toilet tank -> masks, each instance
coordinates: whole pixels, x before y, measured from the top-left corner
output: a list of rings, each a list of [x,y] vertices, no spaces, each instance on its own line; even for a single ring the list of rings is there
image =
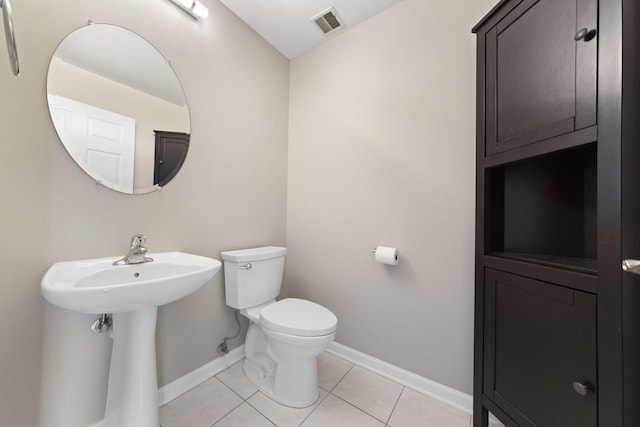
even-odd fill
[[[283,276],[286,248],[270,246],[264,247],[222,252],[221,256],[224,262],[226,305],[238,309],[243,309],[266,303],[273,300],[279,295]]]

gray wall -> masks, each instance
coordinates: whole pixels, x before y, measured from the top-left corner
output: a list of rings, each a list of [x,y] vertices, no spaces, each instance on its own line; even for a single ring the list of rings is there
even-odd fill
[[[57,310],[42,300],[38,282],[50,264],[55,261],[120,255],[125,252],[132,233],[147,233],[150,251],[180,250],[218,258],[222,250],[269,244],[285,245],[288,95],[288,61],[217,1],[204,1],[211,11],[208,20],[197,23],[167,0],[56,1],[14,0],[14,20],[22,69],[20,78],[11,76],[4,46],[0,47],[0,127],[1,131],[0,156],[6,161],[0,177],[0,195],[2,199],[0,235],[0,338],[0,425],[28,427],[37,425],[39,411],[49,426],[85,427],[102,417],[110,343],[106,337],[92,335],[87,328],[94,317]],[[73,162],[57,138],[47,110],[45,84],[49,60],[59,42],[72,30],[86,24],[89,19],[125,26],[154,44],[171,62],[184,87],[191,111],[192,145],[182,172],[160,192],[139,196],[121,195],[93,183]],[[233,315],[224,303],[223,278],[221,273],[194,295],[160,309],[157,336],[159,381],[161,386],[216,358],[216,348],[223,336],[234,333]],[[41,373],[43,382],[43,398],[38,412]]]
[[[475,101],[475,38],[469,29],[497,2],[493,1],[405,0],[291,62],[290,77],[289,156],[286,283],[288,295],[312,299],[331,309],[338,316],[338,342],[469,394],[472,390],[474,212]],[[400,265],[393,267],[374,263],[371,250],[378,245],[399,247]]]
[[[339,317],[338,342],[466,392],[471,392],[473,265],[473,193],[475,53],[471,27],[496,0],[406,0],[290,63],[215,0],[203,0],[211,12],[208,20],[196,23],[167,0],[62,0],[55,2],[13,1],[23,74],[14,79],[0,47],[0,125],[3,137],[0,153],[7,163],[1,175],[0,290],[0,425],[36,426],[39,411],[51,426],[84,427],[102,417],[110,341],[88,333],[88,324],[95,318],[62,311],[42,302],[38,281],[53,261],[123,254],[132,233],[147,232],[151,251],[180,250],[215,257],[223,250],[269,244],[289,246],[285,283],[288,295],[306,297],[330,307]],[[121,195],[94,184],[72,161],[57,139],[46,108],[45,88],[47,65],[58,42],[89,19],[121,25],[141,34],[169,58],[184,86],[191,110],[193,147],[181,173],[162,192],[141,196]],[[216,358],[216,345],[235,328],[231,312],[224,306],[223,275],[218,275],[197,294],[160,309],[157,336],[159,381],[161,386]],[[378,244],[397,246],[402,254],[399,267],[373,264],[371,251]],[[38,406],[41,377],[43,399]]]

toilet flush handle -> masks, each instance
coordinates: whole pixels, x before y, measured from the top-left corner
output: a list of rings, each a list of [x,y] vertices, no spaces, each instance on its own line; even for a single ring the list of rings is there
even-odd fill
[[[242,264],[237,266],[237,269],[251,270],[252,268],[252,264],[250,263],[245,263],[247,264]]]

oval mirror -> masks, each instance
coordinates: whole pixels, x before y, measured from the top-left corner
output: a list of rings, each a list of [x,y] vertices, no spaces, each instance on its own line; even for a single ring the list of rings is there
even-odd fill
[[[180,83],[169,63],[150,43],[129,30],[111,24],[91,24],[71,32],[59,45],[50,62],[47,80],[47,99],[52,120],[59,137],[67,151],[80,167],[97,182],[119,192],[134,194],[147,193],[161,188],[176,175],[185,159],[189,144],[190,130],[190,118],[185,96]]]

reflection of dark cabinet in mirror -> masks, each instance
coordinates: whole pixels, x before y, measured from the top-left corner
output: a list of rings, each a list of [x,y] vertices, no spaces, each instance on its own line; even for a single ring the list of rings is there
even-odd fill
[[[164,186],[167,183],[178,173],[186,157],[189,145],[190,135],[185,133],[161,131],[155,131],[155,155],[154,178],[154,185]]]
[[[127,194],[143,194],[158,190],[158,184],[165,185],[184,159],[184,151],[178,158],[177,167],[161,167],[161,178],[153,183],[155,165],[153,129],[161,129],[190,134],[190,118],[188,106],[180,83],[168,60],[149,42],[131,31],[115,25],[92,23],[75,30],[62,41],[52,56],[47,73],[47,100],[53,124],[64,147],[80,167],[93,179],[106,187]]]

